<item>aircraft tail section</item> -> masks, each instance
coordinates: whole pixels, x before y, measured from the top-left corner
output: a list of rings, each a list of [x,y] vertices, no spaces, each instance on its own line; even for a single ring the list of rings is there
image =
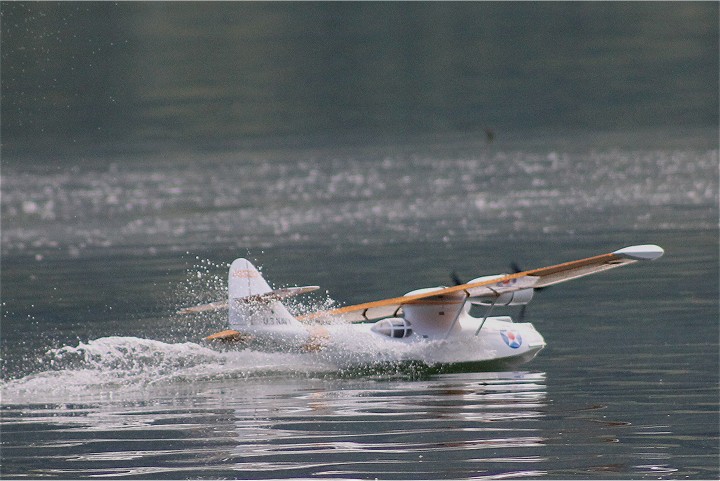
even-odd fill
[[[242,257],[234,261],[231,265],[229,273],[229,299],[248,297],[268,293],[273,290],[252,263]]]
[[[259,334],[276,332],[288,334],[294,331],[305,334],[306,330],[278,299],[280,296],[272,289],[252,263],[246,259],[238,258],[232,263],[229,272],[228,289],[229,325],[230,329],[242,332]]]

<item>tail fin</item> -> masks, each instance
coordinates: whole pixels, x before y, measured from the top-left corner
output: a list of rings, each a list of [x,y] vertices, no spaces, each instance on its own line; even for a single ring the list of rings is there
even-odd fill
[[[247,297],[271,292],[272,290],[268,283],[264,279],[259,272],[247,259],[237,258],[231,265],[229,273],[229,281],[228,286],[230,299]]]
[[[272,289],[259,272],[247,259],[239,258],[234,261],[230,267],[228,287],[229,295],[229,328],[237,331],[257,333],[270,333],[275,332],[290,333],[294,332],[303,333],[307,331],[275,296],[266,294],[273,293]]]

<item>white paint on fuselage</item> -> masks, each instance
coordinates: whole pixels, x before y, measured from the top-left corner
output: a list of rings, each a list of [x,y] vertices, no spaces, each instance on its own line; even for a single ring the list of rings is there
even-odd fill
[[[510,317],[489,317],[485,320],[471,316],[467,312],[463,312],[448,337],[444,331],[438,331],[432,336],[415,332],[404,338],[395,338],[372,331],[373,323],[340,323],[311,326],[302,334],[292,331],[275,331],[255,332],[245,346],[256,349],[304,352],[311,351],[332,360],[336,364],[348,367],[386,362],[417,361],[430,365],[441,364],[498,362],[517,365],[530,361],[546,345],[544,340],[531,323],[513,323]],[[482,322],[482,327],[476,336],[475,333]]]
[[[433,336],[415,332],[406,338],[393,338],[371,331],[372,323],[345,325],[326,325],[329,335],[327,349],[341,346],[345,349],[359,348],[363,350],[381,352],[387,350],[395,352],[400,360],[415,360],[427,363],[452,363],[490,361],[516,358],[522,362],[530,361],[545,345],[544,339],[531,323],[513,323],[510,317],[488,317],[483,324],[483,319],[473,317],[466,313],[462,313],[450,335],[445,337],[446,332],[439,331]],[[482,322],[482,327],[477,335],[474,335]]]

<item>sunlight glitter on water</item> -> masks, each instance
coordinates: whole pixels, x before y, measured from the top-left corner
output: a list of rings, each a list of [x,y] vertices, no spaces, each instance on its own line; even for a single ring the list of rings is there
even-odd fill
[[[389,157],[383,151],[367,151],[362,158],[343,158],[341,152],[301,153],[289,164],[279,152],[262,162],[244,153],[218,155],[200,162],[187,157],[148,171],[148,164],[127,159],[111,163],[107,169],[78,170],[73,173],[51,173],[15,166],[3,170],[3,249],[8,252],[27,252],[47,255],[61,247],[76,255],[88,249],[130,246],[187,250],[208,242],[242,246],[272,243],[293,243],[335,239],[341,231],[345,240],[386,242],[410,236],[434,241],[439,233],[451,240],[485,236],[493,232],[539,230],[563,233],[570,224],[576,230],[590,229],[598,211],[608,212],[617,222],[639,229],[663,224],[656,211],[659,207],[684,210],[684,224],[673,228],[711,228],[696,208],[714,201],[717,195],[716,168],[718,150],[629,150],[617,149],[590,151],[481,150],[447,154],[441,144],[433,155],[409,151]],[[172,242],[180,235],[183,245]]]

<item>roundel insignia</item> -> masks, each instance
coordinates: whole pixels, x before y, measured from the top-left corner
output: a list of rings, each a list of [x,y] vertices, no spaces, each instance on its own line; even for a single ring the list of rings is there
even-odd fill
[[[504,342],[511,348],[515,349],[519,348],[522,344],[522,338],[520,334],[513,331],[501,331],[500,334]]]

